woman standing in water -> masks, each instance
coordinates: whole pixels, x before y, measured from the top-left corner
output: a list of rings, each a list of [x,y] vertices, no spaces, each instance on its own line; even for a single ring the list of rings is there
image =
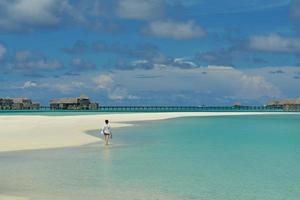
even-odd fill
[[[105,120],[105,122],[103,126],[102,131],[104,135],[105,139],[105,145],[108,145],[109,138],[113,138],[112,137],[111,127],[108,120]]]

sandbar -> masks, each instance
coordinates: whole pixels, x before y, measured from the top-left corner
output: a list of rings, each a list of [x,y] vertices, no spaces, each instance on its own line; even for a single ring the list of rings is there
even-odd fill
[[[275,113],[253,112],[172,112],[168,113],[138,113],[104,114],[83,115],[65,116],[52,116],[20,115],[0,115],[0,152],[7,152],[25,150],[32,150],[58,148],[79,146],[93,143],[101,141],[100,137],[95,137],[85,133],[91,130],[100,130],[105,119],[109,119],[111,122],[112,128],[119,128],[133,125],[130,123],[133,122],[155,120],[161,120],[181,117],[206,116],[223,116],[246,115],[263,115],[288,114],[286,113]]]

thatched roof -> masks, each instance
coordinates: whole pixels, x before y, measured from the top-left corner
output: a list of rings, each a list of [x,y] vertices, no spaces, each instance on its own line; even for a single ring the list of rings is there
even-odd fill
[[[289,99],[279,100],[271,101],[267,103],[268,106],[277,105],[300,105],[300,98],[296,98],[298,99]]]
[[[60,103],[69,104],[74,104],[78,103],[78,98],[64,98],[60,99],[54,99],[50,101],[50,104],[62,104]]]
[[[25,101],[32,101],[30,99],[26,98],[12,98],[14,104],[15,103],[23,103]]]
[[[81,96],[77,98],[79,99],[90,99],[88,96],[84,95],[79,95]]]
[[[76,104],[80,101],[78,100],[85,99],[89,99],[89,97],[85,95],[81,95],[80,97],[72,98],[68,98],[54,99],[50,101],[50,104],[63,104],[61,103],[66,104]]]
[[[31,101],[31,99],[27,98],[14,98],[4,97],[6,98],[0,97],[1,100],[4,100],[13,101],[13,103],[23,103],[25,101]]]
[[[14,101],[10,98],[0,98],[0,101],[11,102],[12,102]]]

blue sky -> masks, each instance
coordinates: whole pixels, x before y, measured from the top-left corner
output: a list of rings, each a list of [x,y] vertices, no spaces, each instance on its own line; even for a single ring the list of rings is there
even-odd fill
[[[85,94],[104,105],[231,105],[237,101],[247,105],[262,104],[271,99],[290,98],[298,98],[300,93],[300,37],[299,33],[300,17],[300,1],[295,0],[134,0],[0,0],[0,97],[29,97],[46,105],[51,98],[77,96]]]

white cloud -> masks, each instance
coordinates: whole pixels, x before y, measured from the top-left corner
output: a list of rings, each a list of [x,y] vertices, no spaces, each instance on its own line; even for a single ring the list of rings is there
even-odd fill
[[[32,70],[53,70],[58,69],[62,67],[62,63],[60,61],[53,59],[54,60],[43,59],[39,59],[37,60],[28,61],[22,62],[12,62],[7,64],[7,68],[13,70],[29,71]]]
[[[74,68],[75,70],[82,71],[92,70],[96,68],[96,65],[93,63],[85,60],[81,58],[74,58],[71,62],[71,64]]]
[[[281,92],[278,87],[264,77],[259,74],[259,72],[251,74],[246,71],[227,66],[215,66],[191,68],[176,68],[176,70],[171,66],[164,66],[148,70],[138,69],[131,71],[119,71],[114,73],[114,79],[116,85],[120,84],[128,90],[128,93],[133,93],[140,97],[146,98],[138,92],[143,90],[142,94],[154,92],[157,92],[163,96],[152,97],[157,100],[165,98],[168,99],[168,95],[174,95],[179,94],[182,92],[187,93],[185,101],[192,102],[197,102],[197,97],[200,104],[202,98],[206,98],[211,100],[212,104],[218,99],[222,99],[230,97],[234,101],[249,101],[253,102],[258,101],[264,101],[264,99],[281,97]],[[201,94],[201,96],[195,96],[195,94]],[[142,78],[144,77],[155,77],[153,78]]]
[[[57,60],[48,60],[42,59],[40,60],[27,63],[27,67],[29,68],[46,69],[57,69],[61,67],[63,65]]]
[[[132,64],[133,65],[146,64],[150,62],[146,60],[135,60],[137,61],[133,61]]]
[[[229,66],[224,66],[212,65],[208,65],[207,68],[209,71],[220,71],[231,70],[235,70],[233,67]]]
[[[133,100],[139,99],[139,97],[137,96],[128,94],[127,90],[126,89],[117,87],[118,88],[112,89],[114,90],[109,91],[109,98],[113,100],[122,100],[126,99]]]
[[[96,89],[101,89],[107,92],[107,95],[109,99],[114,100],[126,100],[124,99],[131,100],[138,99],[138,97],[134,95],[129,94],[127,90],[124,87],[116,86],[115,82],[111,74],[103,74],[98,76],[93,79],[94,84],[96,84]]]
[[[120,24],[116,23],[114,14],[112,10],[114,10],[116,5],[115,1],[97,0],[24,0],[0,0],[0,32],[30,32],[47,28],[58,28],[65,27],[65,25],[97,31],[109,31],[107,32],[117,31],[121,28]]]
[[[35,88],[49,94],[66,94],[74,96],[83,93],[96,96],[100,99],[103,98],[104,102],[109,100],[124,103],[132,102],[156,105],[161,104],[168,105],[166,104],[200,105],[204,104],[209,105],[231,104],[237,101],[247,104],[262,104],[271,99],[281,98],[293,94],[299,94],[300,90],[298,86],[299,80],[293,78],[299,70],[297,67],[284,68],[285,73],[273,75],[269,72],[280,69],[278,68],[238,69],[227,66],[215,66],[191,68],[175,68],[169,65],[162,67],[156,67],[152,69],[136,69],[129,71],[119,70],[115,71],[111,74],[106,74],[96,75],[91,72],[84,73],[77,76],[49,77],[41,78],[23,83],[17,83],[18,88],[11,89],[31,88]],[[12,81],[11,85],[14,85]]]
[[[39,87],[44,89],[48,89],[65,94],[68,94],[85,88],[85,84],[81,81],[75,80],[71,81],[73,80],[66,79],[66,80],[62,82],[58,82],[57,80],[51,80],[51,84],[50,82],[48,83],[41,84]]]
[[[0,42],[0,59],[1,61],[4,57],[7,51],[6,47],[2,44]]]
[[[270,52],[289,53],[300,52],[300,39],[294,38],[283,37],[279,35],[275,34],[269,34],[271,35],[263,36],[252,36],[249,41],[249,47],[252,49],[262,51]]]
[[[265,97],[274,98],[279,97],[281,93],[280,92],[278,88],[277,88],[269,82],[263,77],[258,75],[254,76],[252,76],[244,74],[240,77],[240,81],[239,89],[236,93],[236,97],[242,99],[257,99],[261,97]]]
[[[279,97],[281,94],[280,90],[270,82],[265,79],[265,77],[257,74],[249,74],[241,70],[228,66],[207,66],[207,74],[209,82],[213,85],[212,81],[214,81],[218,86],[226,91],[227,89],[229,94],[230,92],[232,97],[236,99],[247,100],[251,100],[263,98],[270,98]]]
[[[168,38],[178,39],[180,40],[197,38],[201,37],[205,35],[205,33],[204,29],[193,21],[180,22],[168,20],[161,20],[157,21],[153,21],[148,24],[148,26],[143,29],[143,33],[159,37]]]
[[[28,50],[22,50],[24,51],[20,51],[16,52],[14,57],[9,62],[5,63],[5,67],[10,70],[26,71],[41,70],[53,70],[61,68],[63,65],[59,60],[55,59],[50,59],[46,57],[39,53],[30,51]]]
[[[119,0],[118,3],[117,9],[117,13],[120,17],[129,19],[148,20],[157,18],[163,15],[164,11],[164,1],[162,0]]]
[[[15,85],[16,84],[11,84],[10,89],[28,89],[33,88],[37,88],[40,86],[34,81],[25,81],[24,83]]]
[[[22,50],[24,51],[20,51],[16,52],[16,53],[15,57],[17,61],[24,61],[32,56],[32,52],[28,50]]]
[[[56,6],[59,1],[55,0],[23,0],[19,1],[16,1],[16,3],[10,6],[8,10],[8,11],[13,13],[12,18],[16,20],[20,20],[25,23],[32,24],[38,24],[51,25],[56,24],[59,22],[59,18],[53,13],[52,13],[55,8],[58,8]]]
[[[197,66],[198,65],[193,62],[189,60],[187,59],[189,58],[175,58],[174,60],[174,64],[177,65],[181,66],[182,67],[184,66],[192,68],[197,67]]]
[[[24,89],[28,88],[32,88],[37,87],[37,83],[36,83],[32,81],[26,81],[22,87]]]
[[[0,3],[0,10],[2,14],[0,21],[0,29],[11,31],[16,31],[25,29],[26,30],[30,30],[34,27],[52,27],[56,26],[61,22],[61,18],[63,11],[67,8],[68,4],[68,0],[19,0],[15,1],[7,0],[2,0]]]
[[[99,89],[107,89],[111,87],[112,87],[112,86],[114,82],[112,76],[108,74],[104,74],[100,75],[94,78],[93,81],[96,85],[96,88]]]

